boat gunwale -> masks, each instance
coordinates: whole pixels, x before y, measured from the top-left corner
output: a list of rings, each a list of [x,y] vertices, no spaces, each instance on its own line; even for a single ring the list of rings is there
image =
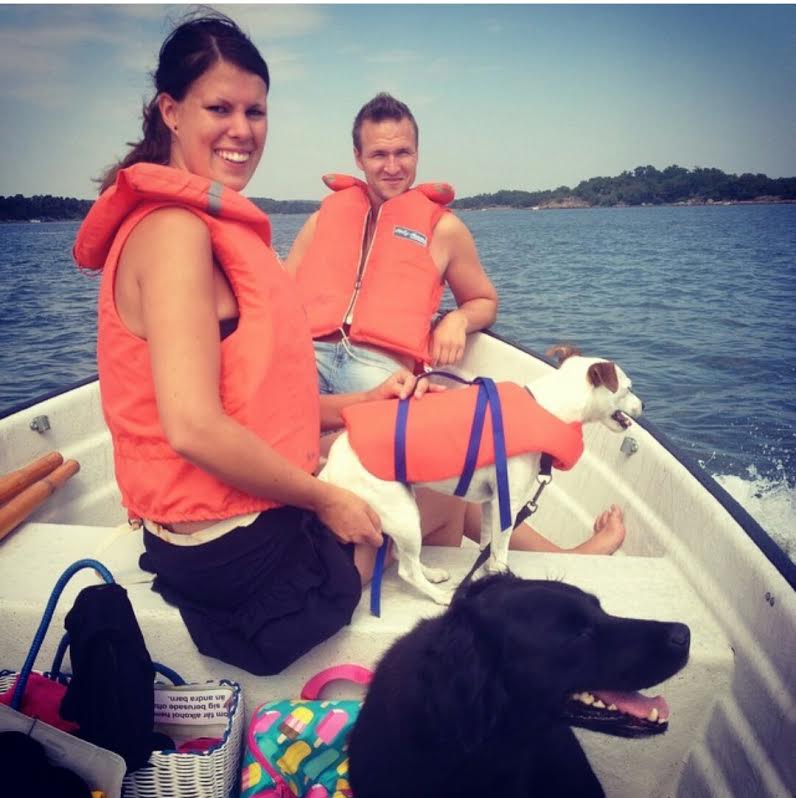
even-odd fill
[[[641,418],[633,422],[640,425],[694,477],[722,507],[742,529],[792,589],[796,590],[796,565],[766,531],[735,498],[730,495],[698,462],[693,455],[676,444],[649,419]],[[54,389],[36,397],[0,411],[0,421],[50,399],[97,381],[98,375],[94,374],[64,387]],[[554,360],[501,335],[490,328],[480,331],[485,335],[516,349],[554,368],[558,365]]]
[[[642,427],[688,471],[728,513],[732,517],[790,586],[796,591],[796,565],[766,531],[735,498],[730,495],[698,462],[694,456],[675,443],[649,419],[642,417],[633,421]],[[523,352],[555,368],[557,364],[553,359],[532,350],[487,328],[483,333]]]

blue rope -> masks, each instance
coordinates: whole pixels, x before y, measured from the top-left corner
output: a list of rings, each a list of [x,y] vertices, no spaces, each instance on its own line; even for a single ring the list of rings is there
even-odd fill
[[[82,569],[89,568],[96,570],[106,583],[113,583],[114,579],[109,570],[99,561],[92,559],[80,559],[67,568],[56,583],[52,591],[30,649],[17,681],[11,702],[11,707],[16,710],[20,709],[25,688],[30,674],[55,610],[56,605],[64,588],[73,575]]]

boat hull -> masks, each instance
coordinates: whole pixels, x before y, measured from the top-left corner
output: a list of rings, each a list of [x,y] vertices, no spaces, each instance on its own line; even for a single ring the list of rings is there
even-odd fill
[[[575,470],[556,474],[532,523],[561,546],[574,546],[589,535],[593,517],[612,501],[623,506],[629,533],[620,552],[612,558],[511,553],[510,564],[521,576],[563,578],[599,595],[610,612],[686,622],[692,627],[693,645],[690,665],[663,686],[674,712],[670,730],[658,740],[626,742],[588,732],[577,732],[609,795],[622,796],[786,796],[796,792],[794,685],[796,681],[796,606],[794,568],[758,525],[717,485],[646,420],[617,435],[601,427],[586,429],[586,452]],[[135,579],[135,552],[140,549],[140,534],[119,532],[126,520],[115,484],[109,434],[103,421],[96,382],[90,382],[12,413],[0,421],[0,473],[5,473],[55,449],[81,463],[81,470],[0,546],[0,648],[7,659],[0,666],[18,666],[48,591],[60,571],[73,560],[97,553],[121,578]],[[190,679],[236,676],[242,681],[250,710],[259,700],[296,694],[304,679],[328,664],[353,660],[372,665],[394,637],[440,609],[413,595],[390,572],[384,585],[382,620],[368,616],[366,595],[351,625],[275,678],[262,681],[196,653],[177,614],[144,584],[126,583],[153,655],[171,665],[185,663]],[[491,334],[471,335],[461,373],[527,382],[552,367],[549,362]],[[474,551],[426,548],[423,560],[449,568],[457,579],[466,572]],[[29,426],[36,416],[47,416],[50,430],[38,433]]]

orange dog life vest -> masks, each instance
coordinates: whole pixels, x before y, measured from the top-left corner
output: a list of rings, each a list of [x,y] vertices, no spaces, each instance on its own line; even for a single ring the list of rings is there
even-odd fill
[[[436,393],[428,393],[418,400],[410,399],[406,436],[407,482],[431,482],[459,476],[463,470],[478,392],[476,386]],[[497,383],[501,406],[508,457],[527,452],[545,452],[553,456],[555,468],[568,470],[576,463],[583,451],[582,425],[578,423],[565,423],[540,406],[527,390],[514,382]],[[395,480],[394,440],[398,400],[381,400],[348,406],[343,412],[351,446],[366,469],[379,479]],[[491,414],[487,412],[476,464],[477,468],[495,463]]]
[[[428,362],[431,319],[439,306],[444,286],[440,273],[431,256],[429,249],[434,229],[454,195],[452,187],[443,183],[422,184],[384,202],[378,210],[375,228],[369,251],[363,259],[362,247],[371,204],[366,183],[346,175],[326,175],[323,181],[336,192],[323,199],[312,241],[297,270],[296,277],[314,338],[329,334],[347,323],[351,340],[370,344],[407,355],[419,361]]]
[[[98,366],[103,412],[112,436],[117,481],[129,515],[166,523],[220,519],[279,506],[276,502],[241,492],[190,463],[171,448],[160,424],[147,342],[130,332],[117,313],[114,298],[114,282],[120,254],[131,231],[147,214],[167,206],[181,206],[196,214],[208,226],[214,256],[225,272],[238,302],[239,325],[221,344],[220,396],[225,412],[260,437],[286,459],[310,473],[318,463],[320,416],[314,354],[306,321],[294,283],[280,265],[270,245],[270,224],[266,215],[239,193],[185,171],[143,162],[119,172],[116,183],[95,202],[80,229],[73,253],[80,267],[103,271],[99,295]]]

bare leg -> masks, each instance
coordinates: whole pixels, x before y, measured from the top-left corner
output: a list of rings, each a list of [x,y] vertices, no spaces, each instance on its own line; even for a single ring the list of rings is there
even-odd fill
[[[519,524],[512,533],[509,549],[514,550],[545,552],[564,552],[588,554],[612,554],[622,545],[626,531],[621,509],[615,504],[596,517],[594,524],[592,537],[572,549],[566,549],[556,545],[526,523]],[[464,518],[464,535],[477,542],[480,540],[480,505],[469,504]]]
[[[458,497],[441,494],[426,488],[415,488],[414,492],[420,514],[424,545],[460,547],[463,535],[465,512],[470,504]]]

